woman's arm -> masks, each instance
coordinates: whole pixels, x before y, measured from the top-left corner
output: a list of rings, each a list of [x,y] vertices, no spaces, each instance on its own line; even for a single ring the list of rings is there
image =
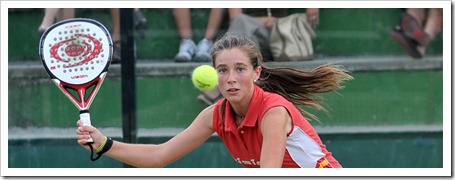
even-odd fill
[[[130,144],[117,141],[114,141],[111,149],[104,154],[108,156],[136,167],[162,167],[180,158],[202,144],[204,142],[215,132],[212,127],[213,109],[213,105],[203,110],[196,118],[189,127],[165,143],[157,145],[151,144]],[[78,128],[78,143],[84,146],[85,142],[82,138],[88,132],[91,134],[96,134],[97,138],[101,133],[97,129],[91,126],[82,126]]]
[[[292,125],[291,117],[285,108],[281,106],[277,106],[270,109],[265,113],[262,119],[260,126],[263,138],[263,142],[260,159],[261,163],[261,168],[281,168],[285,152],[286,143],[287,135],[290,132]]]

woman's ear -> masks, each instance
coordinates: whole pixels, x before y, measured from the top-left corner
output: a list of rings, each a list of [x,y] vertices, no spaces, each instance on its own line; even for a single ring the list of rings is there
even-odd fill
[[[262,67],[260,66],[258,66],[255,71],[256,75],[254,81],[255,83],[258,79],[259,80],[262,69]]]

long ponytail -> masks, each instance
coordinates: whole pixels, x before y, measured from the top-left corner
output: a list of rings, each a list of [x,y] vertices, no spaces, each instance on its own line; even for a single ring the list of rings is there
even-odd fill
[[[354,79],[348,73],[348,71],[344,70],[341,66],[332,64],[324,64],[308,71],[306,71],[290,68],[283,67],[281,68],[269,68],[262,65],[262,70],[260,79],[255,83],[260,87],[266,91],[279,94],[298,107],[301,112],[308,115],[312,119],[318,120],[318,118],[309,112],[300,107],[305,106],[326,112],[328,111],[322,106],[323,99],[318,94],[336,91],[343,88],[340,84],[344,81]]]
[[[266,67],[263,62],[263,58],[258,48],[250,38],[231,34],[226,34],[214,44],[211,50],[211,54],[214,67],[217,54],[223,50],[237,48],[245,52],[245,53],[250,59],[254,69],[258,68],[260,65],[262,68],[261,74],[259,80],[255,82],[257,85],[266,91],[279,94],[298,107],[302,113],[308,115],[312,119],[319,121],[317,117],[301,108],[300,106],[306,106],[327,112],[327,111],[322,105],[323,100],[318,94],[336,91],[343,88],[340,84],[344,81],[353,79],[353,77],[348,74],[349,72],[343,69],[341,66],[332,64],[325,64],[307,71],[284,67],[274,68]],[[224,109],[226,102],[223,102],[219,113],[224,126]]]

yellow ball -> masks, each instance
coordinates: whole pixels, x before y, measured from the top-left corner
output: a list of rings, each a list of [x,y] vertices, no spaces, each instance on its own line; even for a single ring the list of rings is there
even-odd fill
[[[194,69],[193,73],[192,74],[192,81],[195,87],[200,90],[203,91],[213,89],[216,85],[218,81],[218,76],[216,71],[212,66],[208,65],[201,65]]]

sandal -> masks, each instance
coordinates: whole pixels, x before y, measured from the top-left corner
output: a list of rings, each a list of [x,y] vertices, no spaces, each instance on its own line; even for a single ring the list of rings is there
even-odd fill
[[[146,38],[145,30],[146,30],[148,25],[147,24],[147,20],[140,11],[134,11],[133,15],[134,15],[135,28],[138,30],[141,38],[144,39]]]
[[[121,61],[121,46],[120,41],[114,41],[113,46],[113,51],[112,64],[119,64]]]
[[[424,31],[422,27],[414,17],[407,13],[403,13],[400,20],[400,25],[402,29],[402,30],[406,36],[413,39],[419,43],[421,45],[426,46],[430,43],[431,39],[429,35],[425,32]]]
[[[418,43],[418,42],[406,36],[402,29],[398,26],[397,27],[391,28],[390,31],[392,38],[399,44],[403,47],[408,54],[414,58],[422,58],[423,56],[423,54],[417,49]]]
[[[211,105],[217,102],[222,96],[218,89],[214,88],[214,89],[202,92],[197,98],[199,100],[202,102],[203,102],[210,106]],[[213,93],[217,93],[218,94],[214,97],[209,95],[208,93],[213,94]],[[214,92],[215,91],[217,92]]]

